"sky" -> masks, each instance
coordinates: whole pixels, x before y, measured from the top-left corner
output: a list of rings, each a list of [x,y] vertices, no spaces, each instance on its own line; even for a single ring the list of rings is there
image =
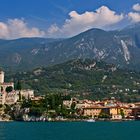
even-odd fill
[[[140,0],[0,0],[0,38],[5,39],[12,39],[24,37],[35,37],[58,38],[71,37],[92,28],[98,28],[106,30],[113,30],[122,28],[128,25],[133,24],[140,22]]]

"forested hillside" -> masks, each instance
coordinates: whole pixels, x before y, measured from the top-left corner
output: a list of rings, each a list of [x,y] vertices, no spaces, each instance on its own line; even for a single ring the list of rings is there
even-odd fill
[[[44,68],[42,67],[36,69],[32,71],[27,72],[20,72],[13,74],[8,74],[7,72],[7,77],[5,78],[9,81],[14,81],[15,83],[19,80],[21,81],[22,85],[23,86],[21,87],[34,89],[36,94],[40,94],[43,95],[47,93],[59,92],[64,93],[69,93],[73,96],[77,96],[83,98],[87,98],[100,99],[106,97],[116,97],[124,101],[136,101],[140,100],[140,74],[136,72],[123,69],[118,69],[115,65],[106,63],[101,61],[97,61],[89,59],[75,59],[70,61],[60,64]]]

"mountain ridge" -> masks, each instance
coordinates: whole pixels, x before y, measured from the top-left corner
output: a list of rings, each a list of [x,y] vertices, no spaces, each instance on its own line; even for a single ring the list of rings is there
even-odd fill
[[[113,63],[121,68],[126,68],[130,69],[139,70],[140,68],[140,25],[138,24],[132,28],[122,29],[124,30],[105,31],[101,29],[94,28],[87,31],[81,33],[73,37],[64,39],[58,39],[36,38],[23,38],[15,40],[0,40],[0,66],[5,68],[5,67],[18,70],[32,69],[41,66],[47,66],[57,64],[68,61],[68,60],[81,58],[82,59],[87,58],[105,61],[105,62],[109,63]]]

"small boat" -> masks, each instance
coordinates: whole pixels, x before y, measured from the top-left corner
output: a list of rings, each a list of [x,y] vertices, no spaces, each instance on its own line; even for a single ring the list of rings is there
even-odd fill
[[[90,119],[86,120],[86,122],[95,122],[95,120],[93,119]]]

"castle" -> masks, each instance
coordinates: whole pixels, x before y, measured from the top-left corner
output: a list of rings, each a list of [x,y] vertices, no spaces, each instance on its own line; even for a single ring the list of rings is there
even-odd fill
[[[6,74],[2,71],[0,71],[0,103],[1,105],[5,104],[12,105],[10,104],[15,104],[17,101],[18,103],[18,101],[20,97],[19,97],[20,95],[26,99],[29,98],[33,98],[34,96],[34,91],[32,90],[28,90],[30,89],[26,90],[19,90],[21,91],[14,90],[14,83],[12,82],[8,83],[4,81],[4,77],[5,75],[3,74]]]

